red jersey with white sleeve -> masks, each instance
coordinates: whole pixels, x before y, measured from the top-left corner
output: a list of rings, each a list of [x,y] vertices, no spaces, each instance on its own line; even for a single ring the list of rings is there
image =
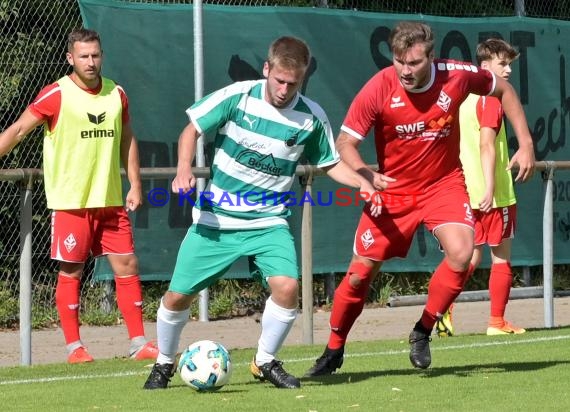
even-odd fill
[[[56,82],[44,87],[28,107],[29,110],[37,117],[44,120],[48,123],[48,129],[52,131],[57,123],[61,106],[61,90],[58,83]],[[123,88],[117,85],[122,103],[122,118],[123,124],[127,124],[130,120],[128,109],[128,99]],[[86,92],[95,95],[100,92],[102,85],[101,81],[96,89],[82,89]]]
[[[480,127],[488,127],[494,129],[497,134],[499,133],[503,122],[503,111],[501,101],[495,97],[482,97],[478,99],[476,107],[476,114],[479,121]]]
[[[462,174],[459,156],[459,106],[469,94],[487,95],[493,92],[495,85],[495,78],[492,72],[481,69],[472,64],[445,59],[435,59],[432,65],[430,80],[423,88],[412,91],[404,89],[393,66],[381,70],[364,85],[352,102],[341,129],[356,138],[362,141],[373,127],[379,172],[398,180],[389,185],[386,193],[424,193],[433,184],[448,176]]]

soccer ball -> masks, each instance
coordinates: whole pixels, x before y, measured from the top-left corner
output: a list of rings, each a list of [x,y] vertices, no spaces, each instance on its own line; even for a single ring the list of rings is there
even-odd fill
[[[232,365],[229,352],[223,345],[217,342],[209,340],[202,340],[191,344],[181,354],[178,365],[178,370],[182,381],[193,389],[200,392],[216,391],[228,383],[232,372]]]

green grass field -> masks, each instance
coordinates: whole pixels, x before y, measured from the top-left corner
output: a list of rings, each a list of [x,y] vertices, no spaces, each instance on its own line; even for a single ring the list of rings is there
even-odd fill
[[[234,369],[230,383],[216,393],[198,393],[187,387],[175,376],[168,390],[145,391],[141,388],[150,370],[148,363],[122,359],[100,361],[86,365],[54,364],[0,369],[0,398],[3,411],[249,411],[302,411],[307,412],[358,411],[566,411],[570,408],[570,328],[533,330],[518,336],[490,337],[483,335],[465,335],[448,338],[432,338],[432,367],[424,371],[413,369],[408,358],[408,344],[403,339],[367,342],[351,342],[347,345],[344,366],[338,374],[322,378],[302,379],[302,388],[298,390],[278,390],[270,384],[256,382],[248,372],[248,363],[255,349],[235,350],[231,352]],[[324,348],[316,346],[287,346],[279,353],[287,370],[301,377]]]

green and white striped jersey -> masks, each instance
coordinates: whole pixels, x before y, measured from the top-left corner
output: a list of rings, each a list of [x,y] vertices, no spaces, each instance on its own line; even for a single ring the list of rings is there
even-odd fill
[[[255,80],[234,83],[203,98],[190,107],[186,112],[198,131],[206,136],[215,135],[214,145],[215,151],[209,183],[193,210],[193,222],[222,229],[252,229],[278,225],[287,225],[286,219],[290,212],[287,206],[294,175],[299,160],[302,154],[310,164],[322,167],[333,165],[339,161],[330,124],[324,111],[318,104],[298,93],[288,107],[279,109],[264,100],[266,80]]]

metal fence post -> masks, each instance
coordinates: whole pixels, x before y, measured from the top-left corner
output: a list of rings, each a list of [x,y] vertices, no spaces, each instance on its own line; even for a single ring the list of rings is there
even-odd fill
[[[332,302],[336,288],[336,276],[335,272],[331,272],[328,274],[324,275],[325,293],[326,303],[328,303]]]
[[[515,0],[515,15],[519,17],[523,17],[526,15],[525,6],[525,0]]]
[[[302,288],[302,331],[303,343],[308,344],[313,344],[313,276],[312,253],[312,207],[311,202],[303,202],[303,212],[301,234],[302,266],[301,274]],[[312,199],[312,193],[313,170],[311,166],[305,166],[305,175],[301,178],[306,194]]]
[[[553,249],[554,245],[553,227],[553,181],[555,165],[553,161],[546,161],[546,169],[542,174],[545,184],[545,191],[543,217],[543,287],[544,315],[545,327],[550,328],[554,326],[553,293],[553,261],[554,253]]]
[[[24,172],[24,179],[21,183],[20,198],[20,285],[19,301],[20,355],[21,365],[27,366],[31,365],[32,329],[32,266],[31,262],[32,258],[32,204],[33,174],[29,172]]]
[[[102,282],[102,287],[104,294],[101,300],[101,309],[103,313],[108,314],[112,312],[114,304],[115,293],[114,288],[114,280],[106,280]]]
[[[193,21],[194,27],[193,31],[194,37],[194,75],[195,97],[196,101],[203,97],[204,72],[203,63],[203,13],[202,0],[194,0]],[[209,292],[207,288],[199,292],[199,321],[208,323],[209,319],[208,309],[209,305]],[[197,143],[195,159],[197,167],[205,167],[204,142],[204,137],[200,136]],[[196,187],[197,191],[197,200],[205,188],[205,178],[198,178]]]
[[[523,276],[522,281],[525,287],[531,286],[531,276],[530,267],[528,266],[523,266],[522,268],[522,272]]]

